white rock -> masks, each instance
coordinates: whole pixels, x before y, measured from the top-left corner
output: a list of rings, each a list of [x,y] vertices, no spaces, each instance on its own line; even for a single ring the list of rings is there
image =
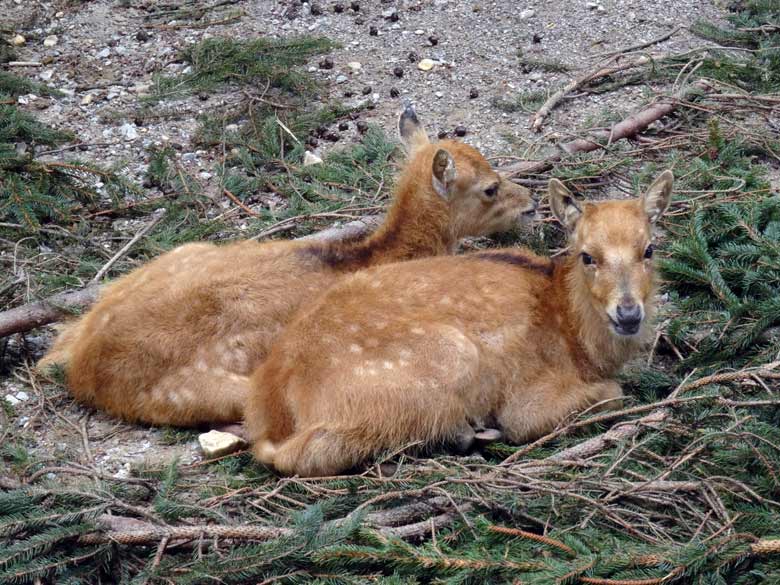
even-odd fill
[[[97,53],[96,57],[100,59],[103,59],[108,58],[111,52],[110,48],[106,47]]]
[[[347,76],[343,75],[338,75],[336,78],[335,82],[338,84],[342,84],[347,82],[348,80]]]
[[[39,74],[39,76],[42,80],[47,81],[51,79],[54,73],[54,69],[50,69],[44,71]]]
[[[422,59],[418,64],[418,69],[422,70],[423,71],[428,71],[432,69],[434,67],[435,63],[433,60],[429,59],[425,58],[427,59]]]
[[[529,74],[529,79],[532,81],[538,81],[543,79],[543,75],[541,72],[535,71]]]
[[[26,39],[23,35],[19,34],[16,34],[11,40],[11,44],[14,46],[20,46],[25,44],[26,43]]]
[[[57,11],[59,12],[55,13],[55,18],[63,18],[65,14],[63,11]]]
[[[416,29],[414,32],[414,34],[418,35],[422,35],[424,34],[424,30],[422,29]]]
[[[435,92],[435,96],[438,98],[442,98],[444,94],[440,91],[436,91],[438,92]]]
[[[591,2],[586,2],[586,7],[591,10],[593,10],[597,8],[599,3],[590,1]]]
[[[23,391],[20,391],[16,393],[16,397],[18,400],[23,402],[29,400],[30,397],[28,393]]]
[[[14,396],[9,394],[9,395],[4,396],[4,400],[9,404],[12,406],[16,406],[17,405],[21,402],[18,398]]]
[[[526,9],[521,12],[519,16],[523,20],[531,18],[536,15],[535,14],[535,10],[531,9]]]
[[[119,130],[124,139],[129,141],[134,140],[138,137],[138,133],[134,125],[129,123],[126,123],[121,126]]]
[[[393,14],[397,13],[397,9],[395,8],[388,8],[382,12],[382,17],[386,18],[390,18],[394,15]]]
[[[237,451],[247,443],[243,439],[233,434],[214,430],[212,430],[207,433],[199,434],[198,441],[205,458],[212,459]]]
[[[310,151],[306,151],[304,155],[303,164],[305,166],[309,166],[323,163],[322,159]]]
[[[347,63],[347,67],[354,73],[355,73],[359,72],[362,68],[362,64],[358,62],[354,61],[352,62]]]
[[[53,35],[46,37],[43,42],[44,47],[52,47],[57,45],[58,41],[58,37],[56,35]]]

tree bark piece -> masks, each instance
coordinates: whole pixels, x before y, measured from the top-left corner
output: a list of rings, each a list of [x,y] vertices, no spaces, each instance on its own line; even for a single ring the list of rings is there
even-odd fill
[[[78,290],[58,293],[43,300],[26,304],[0,313],[0,338],[13,334],[26,331],[52,323],[72,315],[79,310],[88,308],[98,299],[101,288],[97,283]],[[348,223],[343,226],[329,228],[299,239],[305,240],[314,240],[329,242],[362,237],[375,228],[382,221],[382,216],[369,216]]]
[[[686,100],[696,93],[712,88],[705,81],[701,80],[688,86],[669,98],[663,99],[651,104],[613,126],[611,131],[602,130],[591,132],[588,138],[579,138],[560,145],[560,151],[544,159],[537,161],[523,161],[504,166],[498,169],[503,175],[510,177],[541,173],[547,171],[566,154],[574,154],[594,151],[620,140],[632,137],[646,129],[649,125],[672,112],[678,107],[680,102]]]

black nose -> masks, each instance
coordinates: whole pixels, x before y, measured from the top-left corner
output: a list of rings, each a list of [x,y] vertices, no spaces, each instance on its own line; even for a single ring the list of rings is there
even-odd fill
[[[619,304],[616,311],[617,321],[620,326],[627,330],[636,330],[640,324],[642,319],[642,310],[638,304]]]

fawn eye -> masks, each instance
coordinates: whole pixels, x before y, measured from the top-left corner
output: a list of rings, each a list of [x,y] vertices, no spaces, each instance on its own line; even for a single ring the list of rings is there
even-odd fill
[[[594,264],[594,260],[592,256],[582,251],[581,255],[582,261],[584,265],[592,265]]]
[[[651,243],[650,246],[649,244],[645,250],[644,255],[645,260],[646,259],[650,259],[653,257],[654,249],[653,245]]]
[[[498,191],[498,186],[499,185],[495,184],[484,190],[484,194],[488,197],[492,197],[491,198],[496,196]]]

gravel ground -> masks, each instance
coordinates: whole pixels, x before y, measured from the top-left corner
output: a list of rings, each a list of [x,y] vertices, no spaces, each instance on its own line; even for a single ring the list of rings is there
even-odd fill
[[[357,0],[358,11],[346,0],[327,0],[314,5],[293,0],[240,1],[232,7],[245,13],[237,23],[200,29],[175,28],[176,22],[166,22],[168,29],[144,27],[152,3],[99,0],[88,2],[29,2],[25,0],[0,0],[2,20],[36,25],[19,27],[27,42],[18,49],[20,60],[43,62],[42,66],[15,69],[65,92],[64,98],[22,96],[20,103],[48,124],[73,131],[83,145],[75,151],[80,158],[106,164],[125,164],[130,177],[141,182],[149,145],[169,143],[179,149],[183,167],[195,172],[216,194],[216,180],[212,174],[217,152],[194,151],[190,141],[197,124],[196,117],[234,98],[229,92],[163,104],[159,108],[174,108],[181,116],[135,124],[139,97],[148,92],[154,73],[175,74],[185,67],[174,60],[177,50],[209,36],[251,38],[259,35],[283,37],[307,33],[327,36],[343,45],[331,55],[335,67],[324,71],[313,62],[309,69],[326,83],[327,96],[352,104],[369,99],[377,105],[360,116],[393,132],[401,97],[413,100],[430,133],[453,132],[458,125],[468,129],[465,139],[490,156],[522,154],[527,146],[544,138],[529,132],[527,113],[506,114],[492,104],[494,98],[510,99],[524,92],[555,89],[600,61],[599,54],[653,39],[702,18],[718,22],[726,15],[714,0],[604,0],[600,2],[565,0],[516,2],[469,0]],[[195,440],[168,446],[164,431],[128,426],[95,412],[87,425],[90,449],[97,469],[110,474],[127,474],[131,465],[152,458],[158,463],[179,456],[184,464],[199,458]],[[34,438],[38,457],[85,459],[83,433],[41,409],[43,394],[15,379],[0,383],[0,395],[10,395],[21,434]],[[544,128],[565,134],[605,115],[630,111],[658,88],[632,87],[604,96],[581,96],[556,110]],[[531,72],[519,64],[518,50],[527,58],[557,61],[572,67],[568,73]],[[678,52],[704,44],[683,29],[652,50]],[[62,394],[51,406],[73,421],[85,413]],[[417,68],[423,58],[437,62],[428,72]],[[326,148],[337,148],[355,136],[351,128],[341,142]],[[45,47],[44,40],[56,35],[56,43]],[[60,158],[72,154],[68,151],[51,155]],[[343,12],[336,12],[335,4],[343,3]],[[400,97],[390,97],[395,88]]]

